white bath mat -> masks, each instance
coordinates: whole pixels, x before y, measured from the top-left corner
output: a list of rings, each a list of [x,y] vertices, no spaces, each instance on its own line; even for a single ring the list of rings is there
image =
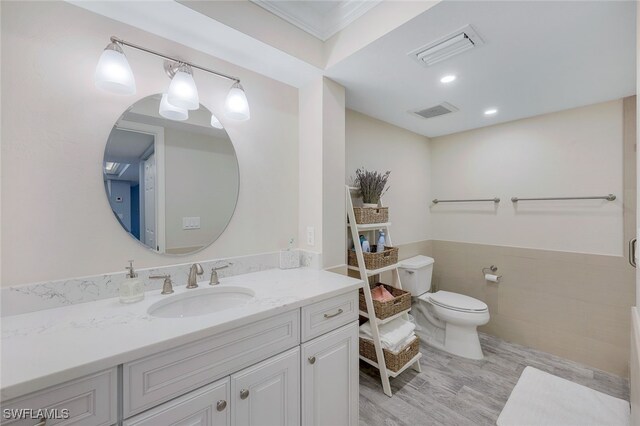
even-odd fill
[[[526,367],[513,390],[497,421],[497,426],[630,426],[630,407],[628,402],[605,394],[531,367]]]

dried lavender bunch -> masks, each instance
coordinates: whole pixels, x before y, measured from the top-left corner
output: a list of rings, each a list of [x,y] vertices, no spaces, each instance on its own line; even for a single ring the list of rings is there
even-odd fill
[[[382,196],[389,188],[385,188],[391,171],[387,171],[384,173],[380,173],[376,171],[368,171],[363,168],[356,169],[354,182],[355,186],[359,188],[364,203],[368,203],[377,204]]]

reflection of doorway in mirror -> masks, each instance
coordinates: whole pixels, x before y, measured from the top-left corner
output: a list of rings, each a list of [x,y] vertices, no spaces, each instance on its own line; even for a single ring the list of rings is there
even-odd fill
[[[132,187],[132,194],[137,193],[138,197],[137,204],[131,206],[131,216],[136,215],[134,220],[135,226],[128,229],[132,236],[151,249],[162,253],[165,249],[165,240],[164,223],[165,219],[164,192],[164,168],[160,165],[164,164],[164,127],[142,123],[120,120],[116,125],[114,131],[119,131],[122,137],[132,146],[134,139],[150,141],[142,152],[131,149],[128,157],[122,160],[134,165],[130,173],[132,177],[135,173],[136,188]],[[112,151],[118,152],[117,139],[113,139]],[[132,232],[133,228],[137,228],[138,232]]]
[[[153,154],[144,161],[143,174],[140,181],[144,183],[144,206],[140,214],[144,219],[145,228],[144,229],[144,244],[153,249],[157,249],[156,240],[156,187],[155,182],[156,172],[155,157]]]

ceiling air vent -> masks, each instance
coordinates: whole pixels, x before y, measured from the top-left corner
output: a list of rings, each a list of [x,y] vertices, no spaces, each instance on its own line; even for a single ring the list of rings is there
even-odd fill
[[[478,46],[484,43],[471,26],[468,25],[448,35],[426,45],[409,53],[409,56],[413,57],[416,61],[424,66],[430,66]]]
[[[414,114],[426,119],[440,116],[452,113],[458,111],[458,108],[446,102],[435,106],[420,110],[414,111],[410,111]]]

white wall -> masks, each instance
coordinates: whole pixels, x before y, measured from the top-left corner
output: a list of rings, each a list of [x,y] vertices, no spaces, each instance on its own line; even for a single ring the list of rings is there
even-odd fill
[[[322,105],[323,135],[323,230],[323,266],[334,271],[341,271],[340,267],[346,264],[346,223],[345,204],[346,200],[342,177],[344,176],[346,164],[345,159],[345,88],[330,79],[323,78],[323,101]]]
[[[487,198],[497,196],[503,200],[496,209],[492,203],[442,204],[431,207],[433,239],[600,254],[619,255],[623,254],[622,100],[608,102],[540,116],[431,139],[431,188],[434,198]],[[618,197],[615,202],[599,201],[527,202],[511,203],[510,197],[549,197],[602,195],[612,193]]]
[[[165,205],[166,251],[203,247],[207,245],[223,232],[234,211],[239,186],[238,173],[238,166],[233,148],[227,138],[219,138],[208,135],[165,127],[165,185],[166,201]],[[200,229],[183,229],[183,217],[200,217]]]
[[[383,198],[383,204],[390,207],[391,233],[393,243],[397,245],[430,239],[431,235],[429,206],[431,197],[430,192],[430,155],[429,140],[425,137],[351,110],[346,111],[346,173],[347,183],[355,174],[355,170],[360,167],[372,170],[384,171],[390,170],[389,190]]]
[[[342,178],[345,168],[345,88],[329,79],[320,77],[299,90],[300,120],[299,180],[299,229],[298,236],[301,248],[323,253],[322,263],[325,268],[340,272],[345,263],[346,231],[345,200]],[[314,244],[308,244],[307,230],[310,226],[314,231]]]
[[[122,270],[128,259],[135,259],[137,267],[147,267],[277,250],[286,246],[288,239],[298,231],[298,91],[292,87],[63,2],[2,2],[1,26],[2,52],[2,183],[2,286]],[[119,96],[98,91],[93,84],[94,67],[111,34],[240,77],[247,94],[252,112],[251,121],[241,123],[225,120],[221,110],[230,82],[195,71],[201,102],[221,119],[234,143],[240,165],[240,193],[237,209],[228,228],[212,246],[194,255],[175,258],[151,253],[123,231],[111,212],[103,187],[101,165],[105,143],[113,125],[123,111],[137,100],[165,89],[169,82],[162,68],[162,60],[131,49],[125,49],[136,78],[138,89],[136,96]]]

